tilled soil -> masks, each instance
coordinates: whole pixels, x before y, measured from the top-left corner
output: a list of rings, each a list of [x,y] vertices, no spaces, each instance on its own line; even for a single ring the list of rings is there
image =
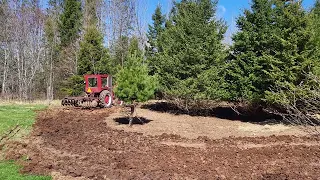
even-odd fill
[[[159,136],[147,136],[140,133],[113,129],[103,120],[117,109],[88,110],[72,109],[49,109],[38,114],[34,129],[29,139],[24,143],[12,143],[8,145],[7,159],[28,159],[20,162],[24,165],[23,172],[34,174],[49,174],[56,172],[66,177],[78,177],[90,179],[319,179],[320,169],[320,145],[317,137],[278,136],[260,137],[232,137],[215,140],[204,137],[193,139],[183,138],[177,135],[163,134]]]
[[[267,124],[264,122],[257,123],[242,122],[238,120],[231,120],[214,117],[192,116],[184,114],[177,115],[149,110],[149,109],[136,108],[136,115],[145,122],[142,126],[139,120],[135,121],[136,125],[128,128],[128,120],[123,118],[124,113],[113,113],[105,119],[108,126],[115,129],[128,131],[131,132],[139,132],[148,135],[160,135],[164,133],[180,135],[182,137],[190,139],[195,139],[201,136],[205,136],[211,139],[218,139],[227,138],[231,136],[240,137],[251,137],[277,135],[287,135],[304,136],[308,135],[301,127],[282,124],[283,123],[275,124]]]

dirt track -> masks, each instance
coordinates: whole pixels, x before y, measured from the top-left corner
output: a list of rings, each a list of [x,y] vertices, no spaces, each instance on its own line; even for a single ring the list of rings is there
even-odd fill
[[[114,129],[108,126],[104,119],[115,110],[74,110],[52,109],[40,113],[30,138],[24,143],[15,143],[9,144],[8,159],[16,159],[26,157],[27,161],[22,172],[40,174],[57,174],[65,178],[78,177],[82,179],[319,179],[320,169],[320,145],[316,138],[309,137],[281,136],[259,137],[238,137],[213,140],[206,137],[199,137],[195,139],[189,139],[174,135],[163,134],[159,136],[147,136],[140,133]]]

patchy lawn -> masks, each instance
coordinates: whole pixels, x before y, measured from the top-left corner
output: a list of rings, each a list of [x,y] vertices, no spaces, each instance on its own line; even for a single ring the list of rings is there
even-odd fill
[[[35,110],[41,110],[46,108],[46,106],[44,105],[1,105],[0,108],[0,133],[1,137],[7,133],[18,125],[20,129],[19,133],[14,137],[20,137],[29,133],[34,122],[34,118],[36,114]]]
[[[24,175],[20,174],[19,171],[21,168],[21,167],[17,165],[12,161],[7,161],[5,162],[0,162],[0,179],[5,180],[51,180],[51,177],[46,176],[42,176]]]
[[[31,130],[33,124],[35,120],[36,111],[45,109],[47,107],[44,105],[0,105],[0,144],[4,143],[4,141],[13,139],[18,140],[27,135],[28,135]],[[31,180],[39,180],[50,179],[52,177],[23,175],[19,173],[21,167],[17,165],[12,161],[5,161],[1,156],[0,163],[0,179],[3,180],[18,180],[22,179]],[[2,156],[2,151],[1,154]]]

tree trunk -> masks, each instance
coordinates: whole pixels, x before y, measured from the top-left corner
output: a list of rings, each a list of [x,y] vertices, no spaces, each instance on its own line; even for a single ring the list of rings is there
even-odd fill
[[[7,51],[5,48],[5,54],[3,69],[4,67],[3,71],[3,75],[2,86],[1,94],[4,95],[6,92],[6,86],[7,70],[7,62],[8,58]]]
[[[47,90],[47,101],[50,103],[53,99],[53,47],[51,47],[50,56],[50,65],[49,80]]]
[[[134,116],[136,108],[136,104],[131,104],[130,107],[131,113],[130,111],[129,120],[129,125],[131,128],[133,121],[133,120],[135,116]]]

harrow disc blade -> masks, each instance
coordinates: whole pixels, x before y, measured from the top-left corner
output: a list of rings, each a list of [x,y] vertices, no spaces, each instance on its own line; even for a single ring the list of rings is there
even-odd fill
[[[61,105],[64,106],[82,107],[85,108],[94,108],[99,106],[97,105],[99,105],[97,100],[95,99],[91,99],[79,97],[75,97],[77,98],[66,98],[61,101]]]

